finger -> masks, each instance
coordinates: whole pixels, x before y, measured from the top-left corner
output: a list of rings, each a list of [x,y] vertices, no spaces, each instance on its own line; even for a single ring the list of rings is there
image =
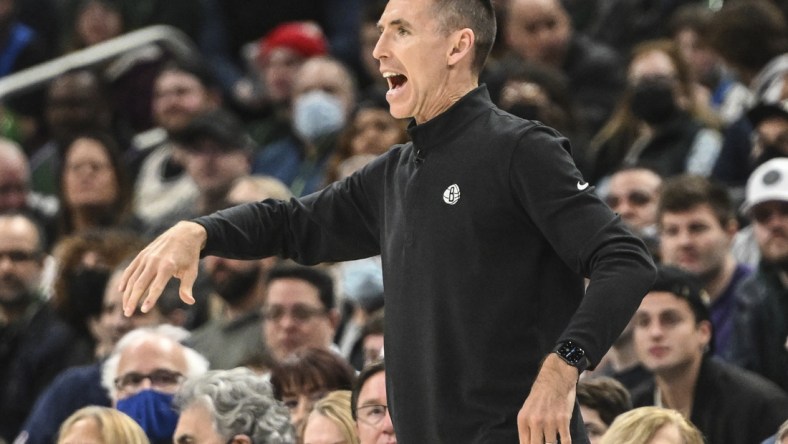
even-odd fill
[[[570,427],[570,420],[566,420],[561,423],[559,428],[560,440],[561,444],[571,444],[572,441]]]
[[[528,444],[543,444],[543,433],[540,427],[529,426],[530,431]]]
[[[172,276],[159,270],[155,272],[155,273],[147,286],[147,295],[143,302],[141,309],[142,313],[147,313],[153,307],[163,291],[167,283]]]
[[[147,289],[149,278],[147,281],[143,281],[144,264],[139,263],[134,265],[123,293],[123,305],[124,315],[128,317],[132,315],[136,309],[141,297]]]
[[[180,277],[180,281],[179,294],[180,298],[187,304],[194,304],[195,300],[193,296],[193,287],[197,277],[197,266],[195,265],[184,271]]]

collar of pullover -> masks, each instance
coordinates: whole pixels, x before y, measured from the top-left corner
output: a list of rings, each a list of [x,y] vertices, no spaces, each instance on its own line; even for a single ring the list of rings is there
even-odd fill
[[[413,119],[407,129],[415,148],[423,152],[432,146],[444,143],[452,138],[457,133],[466,129],[472,120],[481,113],[493,107],[486,85],[481,85],[469,92],[444,112],[424,123],[417,125]]]

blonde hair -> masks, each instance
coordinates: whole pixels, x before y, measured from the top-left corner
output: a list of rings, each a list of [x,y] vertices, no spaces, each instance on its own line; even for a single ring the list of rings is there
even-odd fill
[[[359,439],[356,432],[355,423],[352,417],[351,410],[351,391],[347,390],[337,390],[331,392],[315,404],[312,411],[309,416],[318,414],[327,418],[337,425],[344,436],[345,441],[350,444],[359,444]],[[302,436],[309,422],[309,418],[305,422],[302,431]]]
[[[607,432],[602,436],[600,444],[648,444],[658,431],[666,425],[673,425],[677,427],[682,438],[683,444],[704,444],[701,432],[688,420],[677,411],[665,408],[649,406],[634,409],[618,416],[611,425]]]
[[[103,443],[108,444],[114,443],[135,444],[151,444],[142,428],[131,418],[125,414],[115,409],[101,406],[87,406],[76,411],[63,422],[59,430],[57,444],[69,444],[73,442],[64,440],[69,431],[78,421],[86,419],[92,419],[96,424],[102,439]]]

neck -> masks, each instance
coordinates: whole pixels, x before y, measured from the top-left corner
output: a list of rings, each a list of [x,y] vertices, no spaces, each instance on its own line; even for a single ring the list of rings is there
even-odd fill
[[[478,81],[474,78],[469,77],[464,79],[449,80],[443,84],[452,89],[437,92],[432,101],[434,105],[428,109],[423,110],[422,114],[413,116],[417,124],[422,124],[442,114],[471,91],[478,87]]]
[[[655,374],[655,379],[657,387],[660,393],[663,406],[669,408],[676,410],[689,419],[691,415],[695,389],[702,360],[702,355],[685,365],[678,366],[675,368]]]
[[[732,255],[728,254],[725,258],[722,266],[719,271],[708,279],[706,279],[705,288],[712,302],[717,300],[730,283],[736,268],[736,263]]]

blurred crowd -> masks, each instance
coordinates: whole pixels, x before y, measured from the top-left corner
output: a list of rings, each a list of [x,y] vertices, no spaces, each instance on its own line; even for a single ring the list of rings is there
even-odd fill
[[[384,292],[380,258],[307,267],[274,257],[254,261],[203,257],[193,305],[181,303],[175,281],[152,311],[123,317],[118,281],[129,260],[151,239],[176,223],[247,202],[298,198],[343,180],[394,146],[409,141],[409,122],[391,117],[385,97],[391,81],[383,78],[372,55],[385,0],[0,0],[0,81],[28,78],[30,70],[48,63],[49,78],[0,96],[0,443],[122,442],[349,443],[397,442],[387,407],[384,379]],[[667,432],[687,442],[788,444],[788,242],[788,1],[772,0],[493,0],[499,22],[496,44],[481,77],[496,105],[506,112],[556,128],[570,140],[575,163],[596,192],[647,245],[660,266],[658,282],[600,366],[582,375],[577,394],[592,443],[648,443]],[[189,44],[179,53],[154,41],[94,63],[84,54],[97,45],[112,51],[126,35],[154,25],[168,25],[166,33]]]

